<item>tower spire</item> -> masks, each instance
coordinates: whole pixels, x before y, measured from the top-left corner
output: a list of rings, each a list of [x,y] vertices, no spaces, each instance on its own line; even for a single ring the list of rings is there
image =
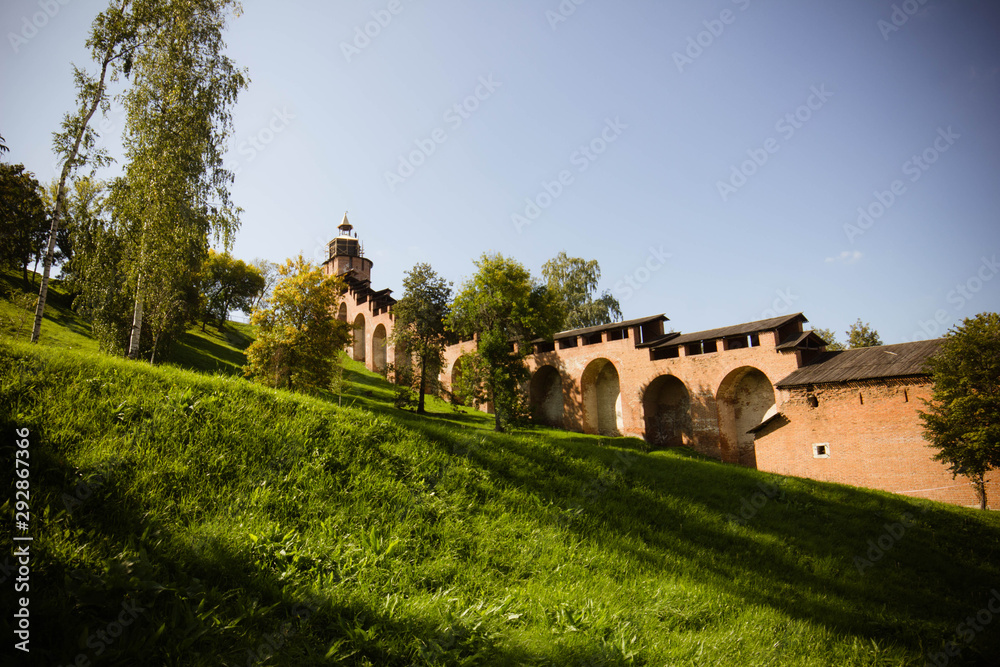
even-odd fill
[[[340,236],[351,236],[350,232],[354,227],[349,223],[347,215],[347,211],[346,210],[343,219],[341,223],[338,227],[341,233]]]

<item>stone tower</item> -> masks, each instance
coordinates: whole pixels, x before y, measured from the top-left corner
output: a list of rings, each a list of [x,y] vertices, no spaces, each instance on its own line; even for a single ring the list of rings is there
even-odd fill
[[[370,282],[372,261],[364,256],[364,250],[357,237],[356,233],[352,233],[353,227],[349,222],[346,211],[342,221],[338,227],[339,235],[328,244],[329,258],[324,264],[324,272],[328,275],[343,275],[351,272],[351,276],[356,280],[362,282]]]

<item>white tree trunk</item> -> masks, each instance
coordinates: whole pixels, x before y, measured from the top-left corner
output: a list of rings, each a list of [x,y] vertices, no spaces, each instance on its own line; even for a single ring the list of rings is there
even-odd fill
[[[138,356],[143,314],[143,301],[139,292],[141,287],[141,277],[137,284],[135,305],[128,352],[127,356],[131,359],[136,359]]]

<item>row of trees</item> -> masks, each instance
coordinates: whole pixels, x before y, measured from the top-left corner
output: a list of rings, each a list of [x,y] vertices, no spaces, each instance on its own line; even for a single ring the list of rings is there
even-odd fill
[[[199,275],[213,264],[208,254],[210,237],[227,250],[239,225],[238,212],[227,192],[233,178],[221,159],[231,130],[231,109],[248,78],[224,53],[223,31],[230,14],[239,10],[236,0],[114,0],[94,21],[87,44],[96,69],[92,73],[74,66],[78,108],[65,116],[53,143],[62,165],[58,179],[45,193],[19,165],[3,167],[3,177],[17,196],[3,197],[15,214],[3,218],[14,234],[3,234],[2,260],[9,265],[15,258],[27,279],[27,263],[42,258],[42,272],[31,340],[39,339],[52,266],[61,260],[104,347],[134,356],[155,349],[190,317],[190,303],[199,301]],[[105,185],[77,175],[84,166],[92,170],[111,164],[90,121],[110,106],[110,85],[122,84],[118,96],[127,112],[123,139],[126,161],[122,174]],[[218,314],[218,293],[206,295]]]
[[[92,322],[96,336],[105,350],[123,353],[127,348],[134,312],[133,294],[120,290],[129,266],[126,258],[129,241],[126,229],[117,223],[112,202],[113,184],[82,176],[72,181],[66,193],[53,258],[60,263],[65,289],[74,297],[74,307]],[[273,285],[277,267],[266,260],[257,260],[251,265],[228,254],[209,249],[206,253],[191,253],[184,261],[185,270],[174,276],[175,290],[154,301],[142,349],[154,356],[157,349],[193,321],[201,321],[203,330],[208,322],[222,328],[231,310],[250,313],[253,306],[264,299]],[[0,163],[0,267],[15,268],[21,273],[26,287],[30,285],[28,270],[43,258],[58,190],[56,181],[44,189],[24,166]]]
[[[406,351],[412,365],[413,383],[418,393],[417,412],[424,413],[425,395],[441,369],[444,346],[461,339],[477,338],[477,350],[466,358],[462,386],[456,392],[494,406],[495,428],[500,431],[527,415],[521,388],[528,372],[525,362],[529,340],[550,337],[559,330],[607,323],[622,318],[619,304],[609,293],[595,294],[601,271],[596,261],[569,257],[563,252],[543,266],[544,281],[535,278],[521,263],[498,254],[484,254],[475,264],[477,271],[455,295],[450,284],[425,263],[416,264],[404,277],[404,295],[393,308],[394,321],[393,344]],[[350,340],[349,324],[333,317],[345,286],[339,278],[323,275],[321,269],[298,257],[279,268],[281,278],[269,302],[254,310],[251,322],[258,327],[257,340],[249,347],[247,375],[271,386],[291,388],[320,388],[328,386],[336,370],[336,355]],[[412,372],[397,360],[397,377],[408,377]]]

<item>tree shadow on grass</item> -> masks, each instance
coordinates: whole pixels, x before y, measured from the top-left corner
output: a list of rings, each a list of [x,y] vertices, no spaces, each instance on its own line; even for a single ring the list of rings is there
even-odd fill
[[[247,363],[245,356],[242,352],[213,341],[210,337],[201,336],[191,332],[184,332],[173,344],[165,357],[165,361],[185,368],[211,372],[218,372],[230,375],[242,375],[243,366]]]
[[[236,536],[215,534],[213,540],[193,541],[172,532],[171,527],[151,517],[148,501],[121,483],[134,474],[124,459],[119,467],[79,470],[44,446],[36,446],[33,473],[43,491],[34,500],[37,514],[46,517],[33,526],[40,539],[33,544],[31,652],[24,665],[81,664],[81,655],[92,664],[123,665],[327,665],[332,661],[358,665],[469,664],[523,665],[548,663],[546,658],[527,649],[502,645],[502,636],[495,625],[443,619],[347,600],[338,588],[316,591],[305,583],[336,571],[315,566],[313,571],[290,575],[268,561],[278,550],[248,548]],[[33,433],[34,443],[47,442],[45,430]],[[5,435],[12,430],[10,422],[0,424]]]
[[[480,444],[469,448],[467,429],[454,430],[453,425],[478,426],[464,417],[402,415],[374,402],[364,407],[393,416],[451,453],[457,451],[498,479],[577,516],[554,515],[552,523],[653,573],[680,565],[693,576],[727,591],[747,605],[766,605],[786,615],[862,639],[903,646],[914,655],[952,641],[956,625],[982,608],[1000,577],[1000,526],[989,518],[945,505],[919,503],[891,494],[802,479],[785,478],[708,459],[684,447],[642,454],[644,443],[635,439],[601,438],[534,427],[499,436],[485,427],[475,435]],[[969,663],[1000,649],[1000,643],[984,634],[965,650]],[[597,461],[604,472],[593,472]]]

